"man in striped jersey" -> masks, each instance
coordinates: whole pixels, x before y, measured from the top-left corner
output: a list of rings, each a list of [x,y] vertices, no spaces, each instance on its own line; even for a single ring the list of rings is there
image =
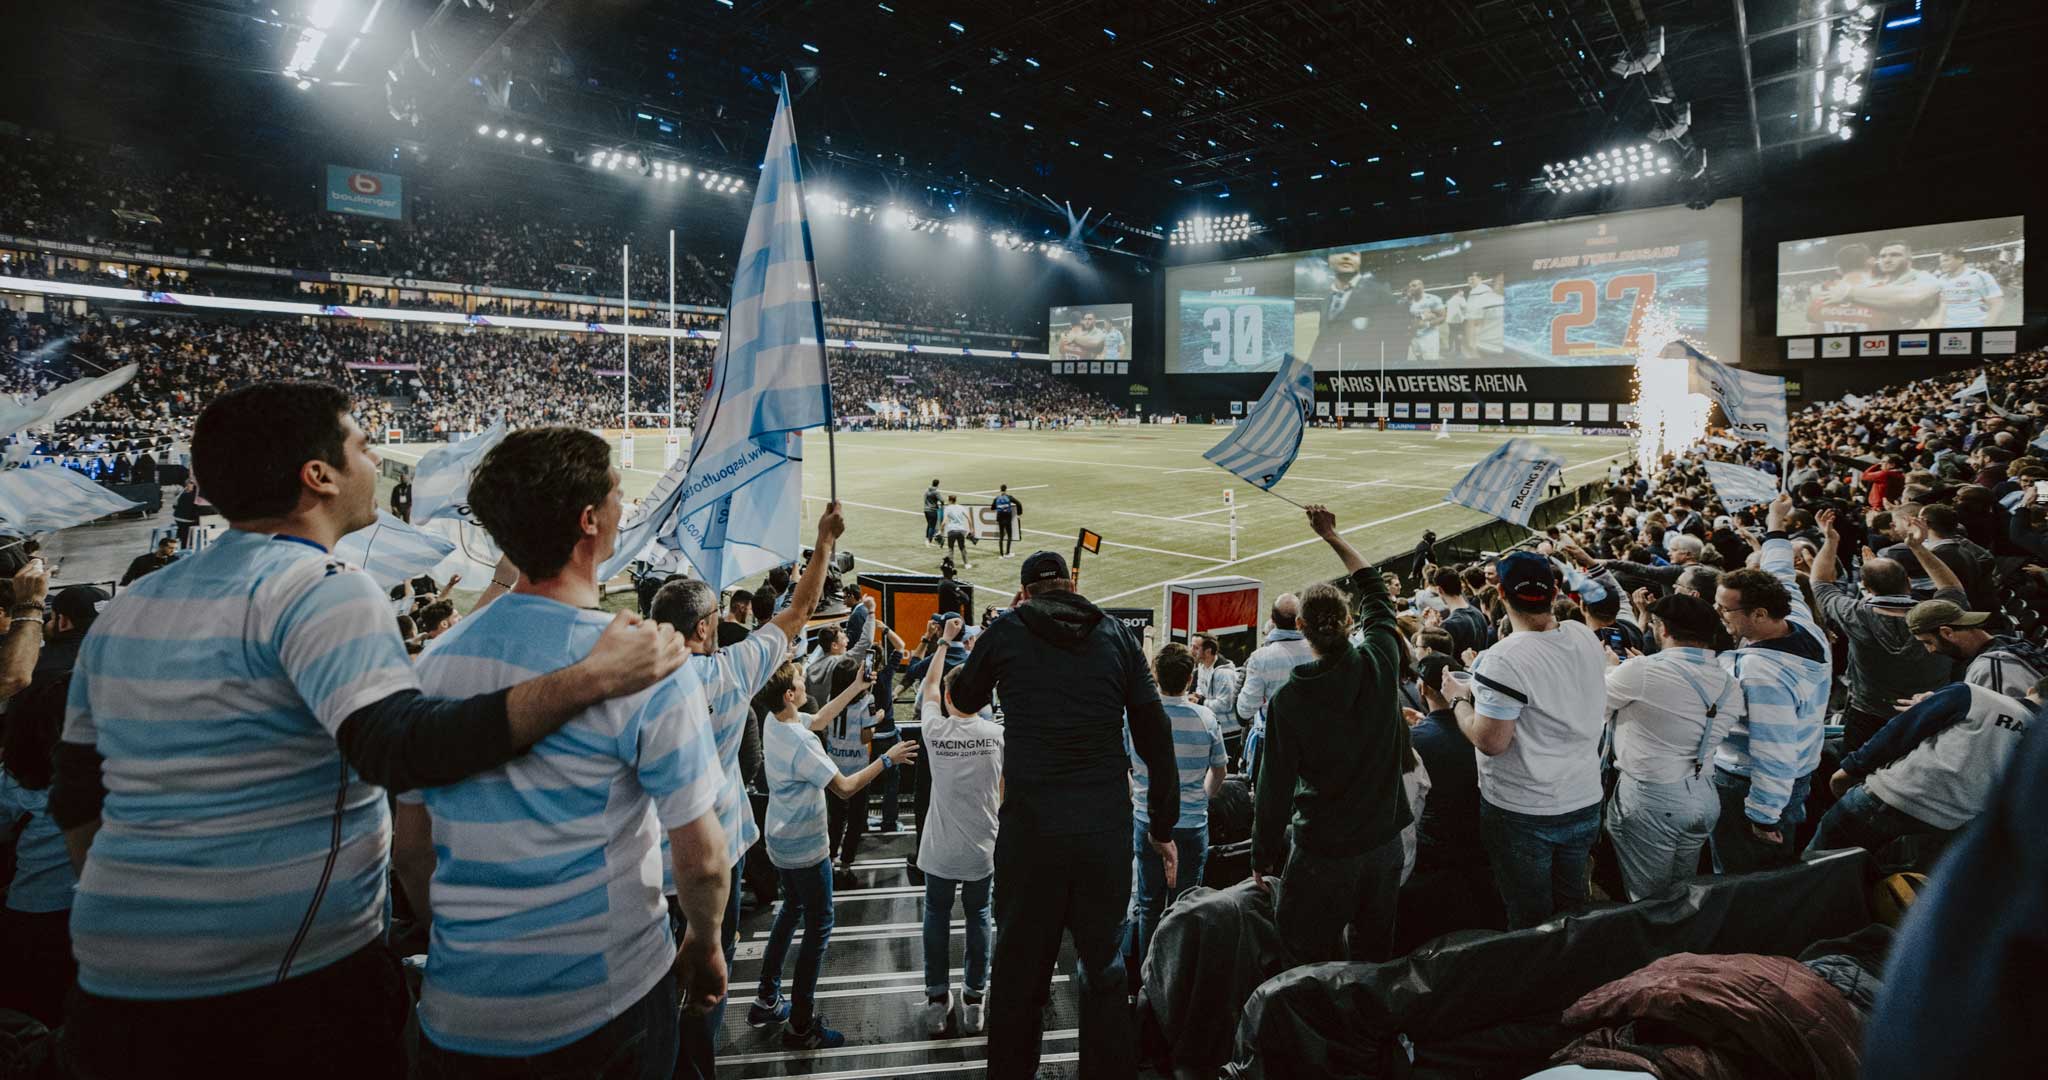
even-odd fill
[[[1795,839],[1813,773],[1818,766],[1832,674],[1828,646],[1801,593],[1784,524],[1794,504],[1791,495],[1782,493],[1769,504],[1759,568],[1739,570],[1721,577],[1715,601],[1723,622],[1740,646],[1728,655],[1750,708],[1747,717],[1736,722],[1716,753],[1714,781],[1722,808],[1710,844],[1716,872],[1737,873],[1785,864],[1796,855]]]
[[[692,655],[686,667],[703,685],[725,782],[717,801],[717,814],[727,842],[726,857],[731,870],[721,924],[722,950],[728,967],[735,953],[744,855],[761,836],[739,765],[740,746],[748,720],[750,702],[779,668],[819,601],[844,522],[838,502],[832,502],[821,515],[812,555],[792,591],[790,603],[738,644],[720,648],[717,641],[718,595],[706,582],[690,579],[669,582],[656,596],[652,608],[655,620],[676,628]],[[703,1016],[684,1018],[676,1076],[713,1080],[716,1044],[725,1008],[721,1000]]]
[[[384,790],[451,783],[504,764],[590,705],[644,688],[671,674],[683,658],[675,635],[625,614],[560,657],[560,671],[460,701],[423,698],[381,588],[327,553],[343,535],[373,523],[377,462],[340,389],[313,383],[258,383],[221,395],[198,419],[192,446],[196,479],[232,527],[206,550],[142,579],[109,604],[83,645],[72,686],[51,808],[81,873],[71,924],[80,982],[67,1013],[62,1052],[78,1076],[198,1076],[230,1063],[255,1075],[391,1077],[403,1073],[407,996],[400,970],[378,941],[385,914],[390,827]]]
[[[1125,752],[1132,762],[1133,848],[1137,887],[1126,937],[1127,970],[1135,974],[1140,968],[1167,901],[1200,884],[1207,847],[1207,804],[1221,787],[1228,767],[1220,725],[1209,708],[1190,702],[1186,693],[1194,680],[1198,663],[1187,646],[1176,642],[1165,645],[1153,659],[1153,670],[1161,692],[1161,703],[1170,722],[1180,791],[1180,817],[1172,833],[1178,859],[1176,883],[1168,887],[1160,858],[1148,842],[1149,817],[1145,798],[1150,789],[1149,767],[1132,745],[1128,730],[1124,734]]]
[[[509,1067],[546,1075],[574,1073],[665,1080],[675,1068],[679,995],[670,968],[679,967],[693,1011],[702,1012],[724,996],[726,970],[718,939],[730,863],[714,806],[724,784],[701,685],[683,671],[645,690],[589,708],[516,760],[465,781],[401,795],[392,857],[416,912],[433,917],[428,967],[421,991],[418,1077],[499,1076]],[[473,514],[521,573],[515,590],[438,638],[418,663],[419,680],[432,693],[491,693],[579,654],[604,626],[597,568],[616,547],[622,495],[605,440],[580,428],[550,427],[512,432],[477,467],[468,496]],[[677,963],[658,867],[661,832],[669,837],[678,896],[691,924]]]

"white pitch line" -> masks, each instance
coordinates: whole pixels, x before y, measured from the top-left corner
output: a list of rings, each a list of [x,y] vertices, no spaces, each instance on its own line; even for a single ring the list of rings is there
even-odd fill
[[[1176,521],[1189,521],[1193,519],[1230,510],[1231,506],[1224,506],[1211,509],[1178,516],[1170,519]]]
[[[1120,511],[1112,511],[1117,515],[1148,519],[1177,524],[1228,529],[1229,525],[1225,523],[1194,521],[1183,518],[1169,517],[1136,512]]]
[[[1022,485],[1007,490],[1013,491],[1036,490],[1050,488],[1050,484],[1037,484],[1035,485]],[[990,489],[980,491],[958,492],[958,494],[975,495],[992,495],[997,494],[1003,489]],[[948,489],[940,489],[943,491]]]
[[[1299,548],[1316,542],[1321,538],[1312,537],[1233,560],[1224,560],[1199,572],[1205,574]],[[1435,510],[1455,507],[1455,504],[1445,502],[1426,505],[1387,517],[1342,529],[1339,534],[1347,534]],[[1181,575],[1101,598],[1090,598],[1099,606],[1124,597],[1158,588],[1176,581],[1186,580],[1189,575]],[[1615,458],[1624,456],[1630,451],[1623,451],[1564,468],[1566,472],[1602,464]]]

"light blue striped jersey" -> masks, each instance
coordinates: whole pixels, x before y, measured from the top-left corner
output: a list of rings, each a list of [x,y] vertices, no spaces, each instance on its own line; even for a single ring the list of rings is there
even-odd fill
[[[48,789],[31,789],[22,785],[13,775],[0,769],[0,830],[10,831],[25,813],[30,819],[17,840],[17,859],[14,877],[7,885],[6,908],[27,913],[46,913],[66,910],[71,907],[76,881],[62,834],[47,812]]]
[[[870,762],[869,745],[863,741],[863,734],[873,728],[879,721],[879,715],[872,707],[872,698],[864,694],[831,722],[825,730],[827,751],[841,773],[850,776],[864,769]]]
[[[97,748],[107,795],[72,909],[71,931],[83,989],[119,999],[178,999],[225,994],[272,983],[291,954],[290,975],[305,974],[350,955],[376,937],[384,918],[390,825],[384,790],[356,778],[334,741],[337,729],[354,711],[418,684],[381,589],[307,540],[231,530],[205,550],[140,579],[109,604],[82,644],[68,703],[63,741]]]
[[[1177,828],[1189,829],[1206,826],[1208,798],[1205,783],[1209,769],[1226,767],[1227,761],[1220,725],[1208,707],[1188,702],[1185,697],[1162,696],[1161,702],[1171,723],[1180,791],[1180,815]],[[1141,824],[1148,823],[1149,768],[1133,748],[1127,725],[1123,735],[1125,749],[1131,763],[1134,820]]]
[[[626,1010],[670,971],[675,952],[662,895],[661,834],[712,812],[723,784],[704,701],[695,680],[678,673],[641,692],[588,708],[509,763],[455,784],[406,793],[400,800],[423,804],[431,817],[436,863],[430,891],[432,922],[429,957],[419,1008],[422,1031],[440,1047],[464,1053],[501,1057],[541,1054],[582,1038]],[[609,622],[608,615],[517,592],[500,598],[434,641],[419,659],[419,676],[429,693],[457,698],[495,692],[585,658]]]
[[[789,642],[779,627],[766,623],[737,644],[721,648],[712,656],[691,655],[683,669],[699,679],[710,710],[713,734],[727,781],[716,806],[728,845],[729,864],[736,865],[744,854],[760,837],[739,765],[739,754],[748,717],[750,701],[786,658]]]
[[[771,715],[764,719],[762,739],[765,779],[770,791],[765,821],[766,847],[771,864],[781,869],[807,869],[829,857],[826,788],[841,772],[814,733],[805,726],[809,714],[800,714],[800,720],[784,722]]]
[[[1744,815],[1758,824],[1776,825],[1786,808],[1795,782],[1818,768],[1833,671],[1826,637],[1814,620],[1795,575],[1792,542],[1781,536],[1767,539],[1761,548],[1759,566],[1783,583],[1791,597],[1790,623],[1810,636],[1809,657],[1787,649],[1785,639],[1760,645],[1746,643],[1721,658],[1740,681],[1748,706],[1747,716],[1736,721],[1716,753],[1716,766],[1750,779]]]

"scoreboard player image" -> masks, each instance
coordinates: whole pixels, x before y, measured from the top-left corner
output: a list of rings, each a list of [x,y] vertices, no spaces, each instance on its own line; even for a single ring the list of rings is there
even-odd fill
[[[1288,352],[1308,358],[1317,370],[1482,370],[1607,366],[1635,363],[1642,326],[1653,313],[1676,322],[1674,330],[1718,356],[1739,355],[1741,204],[1726,198],[1700,209],[1675,206],[1457,233],[1374,241],[1226,263],[1168,267],[1167,288],[1178,309],[1180,349],[1168,353],[1168,374],[1271,371]],[[1279,297],[1292,294],[1291,332],[1282,332]]]
[[[1955,329],[2018,324],[2021,320],[2021,287],[2024,271],[2023,217],[2010,217],[1795,241],[1779,244],[1777,333],[1784,336],[1811,333],[1846,334],[1921,329]]]
[[[1128,304],[1109,304],[1086,307],[1054,307],[1049,312],[1049,353],[1059,360],[1129,360],[1131,353],[1132,306]]]

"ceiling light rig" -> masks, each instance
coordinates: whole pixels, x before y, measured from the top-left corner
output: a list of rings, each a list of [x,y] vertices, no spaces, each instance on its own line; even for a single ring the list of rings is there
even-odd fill
[[[1814,29],[1818,38],[1806,105],[1808,117],[1807,126],[1815,135],[1824,133],[1845,141],[1853,137],[1865,92],[1879,16],[1877,7],[1859,0],[1843,0],[1841,14],[1831,22],[1823,23]]]
[[[1650,142],[1628,146],[1597,151],[1593,154],[1544,165],[1544,186],[1556,194],[1563,195],[1599,188],[1643,183],[1672,173],[1673,163],[1668,153],[1654,149]]]
[[[1181,221],[1175,225],[1167,239],[1170,246],[1227,242],[1242,240],[1263,230],[1263,226],[1253,222],[1248,213],[1227,216],[1199,216]]]

